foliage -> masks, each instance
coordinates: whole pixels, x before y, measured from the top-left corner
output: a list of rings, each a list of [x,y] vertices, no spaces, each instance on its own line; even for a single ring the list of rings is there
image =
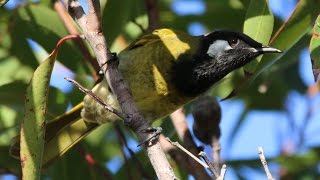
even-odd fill
[[[29,118],[37,120],[34,125],[28,124],[27,129],[36,128],[27,137],[32,138],[40,138],[39,142],[27,144],[36,156],[36,166],[41,165],[43,138],[43,131],[42,127],[44,119],[42,111],[46,111],[47,120],[50,120],[66,111],[68,105],[74,105],[82,101],[83,95],[76,89],[67,92],[47,85],[50,78],[52,67],[48,67],[44,74],[37,74],[38,69],[45,63],[54,59],[72,72],[80,82],[88,87],[94,83],[90,77],[91,71],[86,60],[86,56],[75,44],[69,41],[60,46],[59,53],[39,64],[47,52],[52,52],[59,40],[68,35],[68,30],[51,3],[46,1],[35,3],[28,1],[14,9],[0,8],[0,164],[0,168],[6,168],[10,173],[21,176],[21,169],[19,161],[9,156],[8,150],[11,143],[11,139],[18,134],[20,124],[24,120],[23,130]],[[162,26],[187,31],[189,25],[193,22],[201,23],[207,31],[214,29],[230,29],[243,31],[259,41],[283,50],[282,54],[261,57],[246,67],[232,73],[209,93],[223,98],[235,95],[246,103],[246,109],[243,113],[235,130],[234,136],[242,124],[243,119],[250,110],[284,110],[283,104],[288,92],[294,90],[304,93],[307,88],[298,75],[298,54],[310,44],[310,48],[315,72],[319,72],[320,59],[319,18],[315,21],[320,11],[320,2],[316,0],[300,0],[290,18],[285,22],[272,15],[267,0],[233,0],[229,1],[209,0],[204,1],[206,10],[203,14],[187,15],[178,15],[171,8],[171,1],[165,0],[159,0],[160,21]],[[86,138],[78,147],[71,150],[64,156],[50,164],[41,176],[56,179],[99,179],[111,176],[115,179],[140,179],[145,176],[154,179],[155,175],[149,162],[140,148],[135,148],[136,156],[128,155],[128,149],[124,145],[119,135],[119,129],[115,129],[113,125],[106,125],[96,130]],[[147,18],[144,1],[132,0],[119,1],[113,0],[108,0],[103,7],[103,29],[108,38],[108,44],[112,46],[112,51],[120,51],[130,42],[142,34],[141,29],[133,21],[146,28]],[[314,147],[313,150],[303,155],[285,156],[276,157],[272,160],[278,163],[288,170],[290,176],[309,177],[316,173],[317,158],[319,159],[319,147]],[[244,166],[260,170],[256,160],[240,160],[226,163],[237,169]],[[43,86],[41,92],[29,92],[35,80],[29,82],[32,77],[43,80],[36,87]],[[36,105],[35,114],[30,114],[28,103],[23,99],[32,99],[36,102],[41,100],[41,105]],[[166,129],[166,134],[175,135],[170,121],[159,121],[163,127],[172,127]],[[104,165],[116,159],[120,164],[120,168],[114,171]],[[187,178],[186,173],[178,165],[173,167],[181,179]],[[126,141],[134,141],[135,137],[121,127],[120,130],[125,132]],[[92,166],[87,159],[88,151],[96,161]],[[30,45],[31,41],[36,42],[43,49],[35,49]],[[313,167],[307,173],[306,166]],[[63,80],[51,79],[51,82]],[[1,0],[0,5],[6,2]],[[305,163],[299,164],[302,159]],[[267,89],[262,91],[261,87]]]

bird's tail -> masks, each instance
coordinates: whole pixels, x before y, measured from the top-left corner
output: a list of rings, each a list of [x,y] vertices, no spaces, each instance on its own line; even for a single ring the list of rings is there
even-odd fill
[[[46,166],[55,159],[62,156],[66,152],[76,144],[97,127],[101,124],[108,122],[113,122],[120,118],[112,113],[106,110],[90,96],[86,95],[83,102],[73,108],[69,111],[51,121],[46,124],[45,137],[45,144],[44,148],[43,161],[42,163],[44,167]],[[96,96],[104,100],[109,105],[115,108],[119,109],[118,103],[116,99],[109,88],[106,80],[102,80],[100,83],[96,84],[92,91],[93,91]],[[14,140],[11,146],[10,153],[13,156],[19,158],[20,156],[20,134]]]
[[[62,156],[66,152],[97,127],[100,125],[96,123],[91,123],[83,120],[80,115],[83,108],[83,103],[76,106],[69,111],[51,121],[50,120],[46,125],[45,142],[42,166],[45,167],[49,165],[52,161]],[[14,140],[11,146],[10,150],[10,154],[15,157],[20,158],[20,136],[17,136]]]

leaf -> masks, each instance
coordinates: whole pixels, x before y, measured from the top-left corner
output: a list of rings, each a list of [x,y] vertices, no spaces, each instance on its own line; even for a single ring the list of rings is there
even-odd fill
[[[65,93],[61,91],[61,90],[54,87],[50,87],[50,92],[48,98],[48,107],[47,118],[45,119],[54,119],[51,117],[55,117],[62,114],[66,111],[68,104],[69,104],[68,99],[65,95]]]
[[[20,62],[19,61],[16,57],[11,56],[9,57],[0,57],[0,84],[3,85],[5,84],[17,82],[27,84],[31,78],[33,73],[34,69],[30,68],[30,66],[29,65],[25,65]]]
[[[18,8],[17,12],[13,15],[11,24],[12,28],[12,32],[10,34],[12,39],[12,43],[11,50],[13,55],[17,55],[20,61],[24,64],[31,64],[31,67],[35,68],[38,64],[33,52],[29,46],[26,40],[31,39],[33,40],[41,46],[48,52],[51,52],[55,45],[60,39],[68,34],[65,28],[63,23],[57,13],[51,9],[41,4],[30,4]],[[63,44],[59,51],[58,58],[63,64],[73,71],[76,71],[78,68],[83,66],[83,63],[80,63],[83,57],[79,49],[74,46],[71,42],[68,42]],[[50,17],[50,23],[48,23],[48,17]]]
[[[16,159],[10,156],[8,152],[9,152],[10,147],[8,146],[0,146],[0,154],[1,154],[0,158],[0,162],[2,169],[6,169],[10,171],[9,172],[18,176],[19,178],[21,175],[21,171],[20,164],[19,160]]]
[[[25,112],[23,121],[21,126],[20,137],[20,156],[22,169],[22,173],[23,179],[40,179],[43,156],[44,145],[45,141],[45,125],[46,127],[45,117],[47,110],[47,103],[49,91],[49,84],[51,75],[53,68],[54,62],[57,56],[58,52],[58,47],[60,47],[62,43],[69,39],[74,39],[80,37],[77,35],[69,35],[58,42],[55,48],[48,58],[43,61],[35,71],[31,80],[27,88],[26,98],[25,103]]]
[[[308,33],[314,20],[317,16],[320,11],[319,7],[320,1],[318,0],[300,0],[295,9],[293,13],[289,18],[280,28],[273,37],[271,41],[270,46],[277,48],[285,52],[281,54],[277,53],[278,54],[270,54],[263,56],[255,71],[253,75],[242,81],[245,81],[239,86],[233,86],[233,92],[227,96],[228,98],[234,96],[231,94],[237,94],[245,90],[261,73],[265,71],[273,64],[281,59],[287,51],[288,51],[307,33]]]
[[[270,46],[277,48],[285,52],[291,48],[295,44],[309,31],[312,24],[314,20],[317,16],[320,11],[319,7],[320,5],[319,0],[300,0],[297,5],[294,11],[287,21],[280,28],[273,37],[271,41]],[[271,54],[262,58],[254,74],[253,79],[258,76],[258,75],[269,67],[282,57],[284,53],[280,54]]]
[[[103,176],[103,173],[106,172],[106,169],[102,167],[101,169],[94,164],[89,164],[86,160],[86,154],[88,152],[82,152],[84,148],[80,147],[76,148],[77,149],[72,150],[67,154],[59,161],[58,161],[51,166],[46,173],[47,177],[46,177],[42,179],[46,179],[48,178],[52,180],[69,180],[74,179],[78,180],[99,179],[110,179],[110,177]],[[96,154],[89,152],[91,156]],[[98,160],[95,156],[94,159]],[[111,174],[110,172],[107,174]]]
[[[45,116],[47,109],[47,103],[49,88],[49,82],[55,59],[57,55],[57,51],[54,51],[46,60],[41,63],[39,67],[35,70],[34,74],[28,86],[27,91],[25,103],[25,115],[21,126],[20,147],[21,147],[20,154],[22,170],[22,179],[40,179],[42,163],[42,158],[44,146],[45,128]]]
[[[309,51],[310,49],[310,54],[312,61],[312,67],[314,72],[314,76],[316,80],[320,78],[318,78],[320,71],[320,15],[319,15],[314,25],[312,37],[310,42]]]
[[[269,42],[273,29],[274,19],[271,11],[268,4],[268,0],[251,0],[250,4],[247,11],[244,24],[244,28],[243,32],[252,38],[261,43],[265,45]],[[261,60],[262,56],[260,56],[244,67],[245,72],[253,73],[259,61]]]
[[[234,31],[242,31],[243,19],[246,12],[244,7],[247,7],[246,3],[242,3],[239,1],[217,1],[207,0],[204,1],[206,9],[205,14],[198,15],[194,15],[194,14],[182,16],[178,16],[172,11],[167,7],[161,7],[162,10],[160,16],[161,20],[161,24],[165,27],[171,27],[180,30],[187,30],[190,23],[194,22],[198,22],[204,25],[205,29],[210,32],[216,29],[231,29]],[[233,5],[233,3],[240,4],[237,6]]]
[[[106,33],[107,42],[111,45],[117,36],[121,33],[125,26],[128,21],[133,20],[134,17],[130,17],[131,12],[134,8],[133,7],[138,3],[134,0],[122,0],[120,6],[120,2],[116,0],[108,0],[104,9],[102,16],[102,22],[104,33],[105,35]]]
[[[8,105],[9,106],[22,107],[23,103],[23,100],[25,96],[25,89],[27,88],[27,84],[23,82],[19,81],[16,81],[0,86],[0,104]]]

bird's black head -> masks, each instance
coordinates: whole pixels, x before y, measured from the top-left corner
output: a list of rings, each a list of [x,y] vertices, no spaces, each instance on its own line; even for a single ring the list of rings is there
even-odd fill
[[[216,31],[203,36],[202,35],[203,40],[201,50],[201,54],[205,54],[208,58],[212,60],[216,66],[220,69],[225,69],[229,72],[244,65],[252,60],[256,57],[262,54],[267,53],[280,53],[281,51],[277,49],[262,45],[262,44],[254,40],[248,36],[244,34],[239,32],[225,31]]]
[[[215,83],[232,71],[243,66],[258,56],[265,53],[280,53],[280,50],[267,46],[265,46],[242,33],[229,31],[216,31],[200,37],[200,47],[197,54],[192,57],[192,58],[179,62],[174,69],[176,75],[178,89],[190,95],[197,95],[207,90]]]

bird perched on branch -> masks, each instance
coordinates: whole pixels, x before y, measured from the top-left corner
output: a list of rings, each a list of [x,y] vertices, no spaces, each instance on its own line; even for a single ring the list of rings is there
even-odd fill
[[[246,35],[238,32],[224,31],[217,31],[201,36],[191,36],[185,33],[168,29],[160,29],[148,34],[135,41],[118,54],[119,64],[119,69],[132,92],[133,98],[137,105],[139,110],[146,119],[151,121],[169,114],[185,104],[191,101],[205,92],[213,85],[233,70],[245,65],[259,55],[267,53],[278,53],[282,51],[268,46],[265,46]],[[69,112],[47,124],[46,137],[46,150],[58,142],[63,133],[68,135],[70,140],[48,157],[44,153],[44,161],[50,161],[53,155],[61,155],[87,134],[100,124],[117,120],[117,116],[107,111],[90,97],[86,96],[82,104],[77,106]],[[93,88],[93,92],[107,103],[119,110],[118,102],[108,86],[105,79]],[[64,120],[69,118],[69,122]],[[93,122],[88,124],[84,122]],[[72,133],[77,129],[76,133]]]
[[[131,90],[135,101],[140,111],[145,118],[151,121],[169,114],[180,107],[207,91],[210,87],[232,71],[244,65],[259,55],[266,53],[276,53],[281,51],[261,44],[241,33],[226,31],[217,31],[201,36],[191,36],[185,33],[180,32],[167,29],[160,29],[137,40],[119,54],[119,69]],[[84,99],[84,108],[81,114],[84,119],[91,122],[103,123],[117,119],[116,115],[106,111],[103,107],[87,95]],[[98,96],[114,107],[118,108],[118,104],[108,86],[106,79],[94,87],[93,92]]]

